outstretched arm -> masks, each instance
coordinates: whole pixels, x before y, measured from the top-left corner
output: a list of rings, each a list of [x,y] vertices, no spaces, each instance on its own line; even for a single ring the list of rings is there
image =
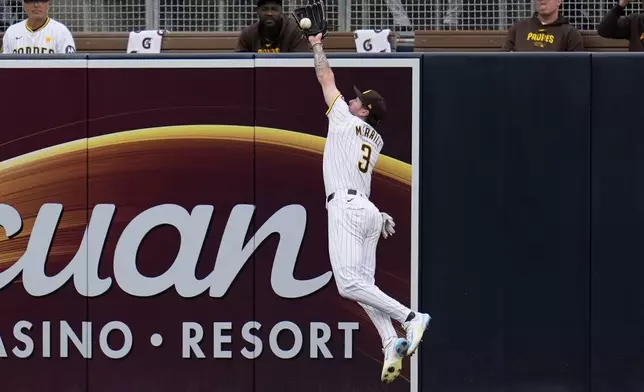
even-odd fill
[[[309,37],[309,42],[311,43],[314,56],[314,62],[315,70],[318,81],[321,85],[325,101],[328,107],[331,107],[336,99],[340,94],[340,93],[336,86],[334,76],[323,49],[322,40],[322,34],[317,34],[319,35]]]

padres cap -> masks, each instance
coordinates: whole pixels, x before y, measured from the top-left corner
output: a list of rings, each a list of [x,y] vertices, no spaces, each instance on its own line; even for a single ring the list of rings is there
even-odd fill
[[[360,100],[365,108],[369,110],[370,114],[375,120],[379,122],[385,118],[387,111],[385,101],[383,97],[375,90],[369,90],[362,92],[354,85],[354,90],[357,96]]]

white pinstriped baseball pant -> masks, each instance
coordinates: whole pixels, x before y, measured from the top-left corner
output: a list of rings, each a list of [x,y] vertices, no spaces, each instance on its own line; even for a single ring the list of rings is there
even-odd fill
[[[345,298],[358,302],[365,311],[376,328],[382,340],[383,348],[392,340],[398,337],[392,324],[391,319],[401,322],[405,321],[411,310],[381,291],[375,284],[376,252],[378,241],[381,234],[382,217],[376,206],[365,197],[357,195],[348,195],[345,191],[335,192],[335,197],[327,203],[329,252],[331,264],[336,284],[340,295]]]

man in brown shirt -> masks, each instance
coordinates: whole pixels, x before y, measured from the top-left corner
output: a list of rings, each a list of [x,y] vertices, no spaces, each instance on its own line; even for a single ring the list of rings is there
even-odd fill
[[[538,51],[548,52],[579,51],[584,51],[581,34],[574,26],[570,25],[568,19],[559,15],[559,8],[561,4],[561,0],[536,0],[536,4],[537,10],[531,18],[519,21],[509,28],[506,40],[502,47],[502,51],[529,51],[533,52]]]
[[[632,0],[620,0],[618,4],[613,7],[604,17],[597,28],[598,34],[602,37],[616,39],[625,39],[629,41],[629,52],[635,52],[644,51],[644,14],[631,14],[628,16],[623,16],[625,13],[625,8]]]
[[[310,52],[310,47],[308,42],[302,33],[294,18],[289,17],[282,12],[282,0],[256,0],[256,9],[258,21],[243,29],[240,35],[235,51],[238,52],[255,52],[259,53],[274,52],[280,53],[287,52]]]

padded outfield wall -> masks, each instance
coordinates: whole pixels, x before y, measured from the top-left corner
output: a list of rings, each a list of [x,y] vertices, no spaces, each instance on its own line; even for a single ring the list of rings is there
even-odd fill
[[[309,57],[303,55],[91,56],[79,55],[38,59],[0,57],[0,84],[7,93],[1,107],[0,156],[0,311],[0,370],[6,390],[127,391],[251,391],[425,391],[591,391],[637,390],[642,383],[640,326],[644,324],[640,270],[642,132],[644,125],[635,119],[641,104],[643,57],[633,54],[468,54],[428,53],[363,56],[335,54],[329,56],[340,90],[351,98],[352,85],[379,90],[388,100],[389,118],[382,126],[384,148],[374,176],[372,201],[396,219],[396,235],[379,243],[377,285],[403,302],[430,312],[434,319],[418,355],[406,360],[402,378],[388,387],[380,384],[380,338],[360,307],[339,297],[329,267],[321,161],[326,129],[325,106]]]

